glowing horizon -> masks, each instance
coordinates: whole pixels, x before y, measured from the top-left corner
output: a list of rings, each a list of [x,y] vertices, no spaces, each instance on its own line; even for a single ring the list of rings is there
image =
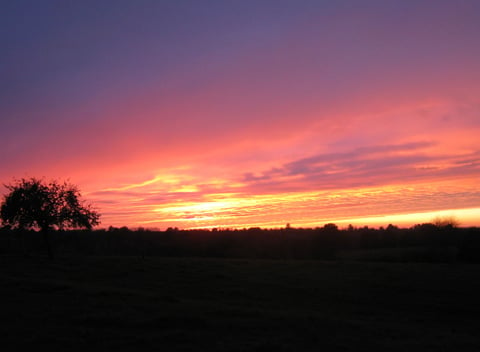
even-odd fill
[[[343,190],[334,190],[318,192],[292,192],[281,194],[270,194],[246,196],[242,194],[241,187],[237,185],[236,193],[215,193],[199,194],[197,189],[185,193],[183,198],[165,203],[157,203],[154,198],[150,204],[144,198],[137,198],[138,205],[134,205],[136,194],[123,194],[130,198],[128,214],[136,213],[135,217],[136,221],[115,223],[114,218],[108,224],[115,226],[123,226],[166,229],[168,227],[177,227],[183,229],[208,228],[247,228],[251,227],[274,228],[283,228],[287,223],[294,227],[316,227],[333,222],[340,226],[352,225],[356,226],[385,227],[390,224],[406,227],[431,222],[436,218],[455,218],[462,227],[477,226],[480,213],[480,207],[476,207],[475,184],[460,186],[455,190],[449,190],[454,200],[461,191],[464,198],[451,203],[454,207],[450,208],[446,207],[432,210],[432,194],[435,190],[444,186],[445,181],[436,184],[428,184],[394,185]],[[102,203],[106,193],[100,192],[98,202]],[[155,192],[143,191],[138,194],[158,194]],[[414,207],[411,199],[424,198],[423,202],[416,199]],[[385,207],[394,201],[395,206]],[[179,196],[178,192],[173,192],[174,196]],[[468,208],[460,208],[461,204]],[[121,218],[127,214],[119,214]],[[473,192],[470,197],[467,192]]]
[[[0,16],[7,35],[2,38],[5,54],[0,59],[0,141],[0,184],[28,176],[70,180],[103,215],[101,226],[205,228],[222,227],[238,228],[249,227],[320,226],[329,222],[362,226],[412,225],[431,221],[434,217],[454,215],[462,226],[480,226],[480,45],[480,3],[476,1],[405,1],[388,4],[375,0],[367,0],[359,4],[313,1],[245,1],[230,4],[213,0],[181,3],[110,1],[86,5],[82,2],[65,5],[27,0],[8,4]]]

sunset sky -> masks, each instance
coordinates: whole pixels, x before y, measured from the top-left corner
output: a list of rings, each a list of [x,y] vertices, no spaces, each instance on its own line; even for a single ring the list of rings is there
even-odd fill
[[[8,183],[23,177],[68,180],[79,187],[84,197],[102,213],[101,227],[118,226],[158,228],[245,227],[322,226],[326,223],[384,226],[390,223],[405,226],[430,221],[437,216],[455,216],[462,226],[480,226],[480,0],[323,1],[319,0],[193,0],[189,1],[105,0],[14,0],[2,2],[0,13],[0,183]]]

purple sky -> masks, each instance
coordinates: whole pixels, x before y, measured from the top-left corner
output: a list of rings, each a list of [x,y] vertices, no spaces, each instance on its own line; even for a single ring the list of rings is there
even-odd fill
[[[463,225],[480,225],[480,138],[480,1],[186,1],[19,1],[4,2],[0,16],[0,141],[0,181],[7,184],[15,178],[34,176],[69,180],[78,185],[103,214],[103,226],[115,225],[168,227],[283,226],[286,222],[307,226],[333,221],[380,224],[396,221],[408,224],[430,220],[436,214],[457,216]]]

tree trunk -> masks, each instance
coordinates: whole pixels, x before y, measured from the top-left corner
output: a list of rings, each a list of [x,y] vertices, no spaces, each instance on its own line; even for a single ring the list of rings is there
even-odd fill
[[[43,234],[49,258],[52,260],[54,259],[54,255],[50,241],[49,234],[49,229],[48,227],[44,227],[41,231]]]

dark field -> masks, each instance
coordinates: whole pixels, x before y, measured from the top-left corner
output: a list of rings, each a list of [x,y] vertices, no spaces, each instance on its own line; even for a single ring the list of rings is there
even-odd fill
[[[480,266],[471,264],[390,263],[206,259],[117,257],[60,257],[50,261],[40,256],[29,257],[4,255],[0,257],[0,295],[2,324],[0,334],[3,351],[48,348],[54,351],[88,350],[241,351],[369,351],[376,350],[399,351],[480,351],[479,319],[480,315]]]

